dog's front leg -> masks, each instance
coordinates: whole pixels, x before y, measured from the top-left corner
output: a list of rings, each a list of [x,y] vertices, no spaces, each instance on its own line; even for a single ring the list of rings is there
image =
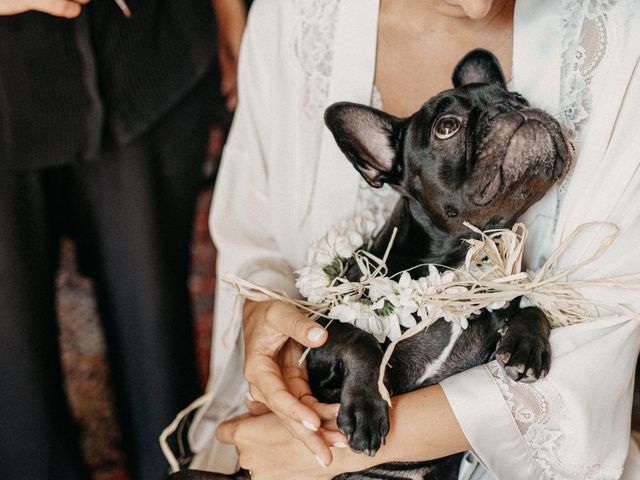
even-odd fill
[[[379,393],[378,380],[383,353],[381,345],[372,335],[349,324],[335,322],[328,328],[329,336],[327,342],[322,347],[312,350],[308,363],[311,385],[317,397],[326,401],[339,398],[340,406],[337,423],[340,430],[348,439],[349,445],[354,452],[374,455],[383,443],[389,430],[389,421],[388,406]]]
[[[543,311],[536,307],[526,307],[514,313],[502,329],[502,336],[496,354],[497,360],[513,380],[528,383],[534,382],[548,373],[551,361],[551,350],[549,339],[551,324]]]

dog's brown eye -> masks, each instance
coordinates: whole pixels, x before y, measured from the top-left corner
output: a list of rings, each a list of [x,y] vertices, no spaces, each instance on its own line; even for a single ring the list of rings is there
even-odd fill
[[[435,127],[435,132],[436,136],[440,139],[447,139],[455,135],[459,131],[461,124],[460,118],[453,116],[446,116],[439,119]]]

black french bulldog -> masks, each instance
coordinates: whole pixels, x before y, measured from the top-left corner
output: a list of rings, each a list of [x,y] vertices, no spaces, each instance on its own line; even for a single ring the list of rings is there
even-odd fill
[[[521,95],[508,91],[498,61],[489,51],[478,49],[467,54],[455,68],[452,79],[454,88],[429,99],[412,117],[401,119],[367,106],[340,102],[327,108],[325,121],[343,152],[370,185],[376,189],[387,183],[402,195],[392,214],[369,251],[382,258],[394,228],[399,229],[387,263],[390,275],[425,262],[454,267],[463,261],[467,249],[462,241],[472,233],[463,224],[464,220],[482,229],[507,228],[567,172],[571,154],[557,122],[545,112],[532,108]],[[434,384],[449,376],[490,360],[494,354],[513,380],[531,382],[545,375],[550,367],[549,322],[541,310],[534,307],[520,309],[515,301],[507,308],[491,312],[485,311],[470,320],[464,331],[441,318],[425,331],[397,344],[384,380],[390,392],[400,394]],[[349,324],[333,322],[326,345],[311,351],[307,362],[312,390],[320,401],[340,404],[337,423],[353,451],[374,455],[381,446],[389,430],[388,406],[379,393],[377,383],[384,347],[373,336]],[[361,473],[342,474],[337,479],[407,478],[456,479],[461,454],[421,463],[380,465]],[[190,476],[172,477],[196,480],[233,478],[190,471]],[[346,273],[352,280],[361,277],[356,264]],[[427,274],[419,269],[411,273],[417,277]]]

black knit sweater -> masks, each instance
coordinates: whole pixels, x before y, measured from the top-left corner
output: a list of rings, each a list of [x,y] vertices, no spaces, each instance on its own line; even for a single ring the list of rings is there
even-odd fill
[[[0,170],[25,170],[93,159],[103,149],[106,141],[125,143],[141,134],[182,98],[209,70],[215,51],[215,29],[210,0],[127,0],[134,16],[127,20],[112,0],[93,0],[76,20],[67,20],[35,12],[0,18]]]

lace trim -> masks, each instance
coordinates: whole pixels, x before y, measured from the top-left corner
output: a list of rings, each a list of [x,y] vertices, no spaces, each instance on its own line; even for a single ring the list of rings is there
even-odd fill
[[[580,132],[589,119],[592,106],[592,94],[590,87],[594,73],[604,57],[608,46],[608,14],[621,0],[564,0],[562,15],[562,56],[560,98],[560,119],[574,154],[577,155],[580,143]],[[557,189],[555,220],[552,228],[555,234],[561,204],[565,196],[573,174],[572,168]]]
[[[592,94],[590,87],[595,71],[606,54],[608,45],[609,13],[617,5],[626,0],[564,0],[562,20],[562,58],[560,96],[560,114],[563,125],[574,150],[579,147],[580,133],[590,116],[592,105]],[[560,186],[560,199],[565,195],[572,171]]]
[[[322,118],[321,114],[326,106],[326,100],[329,92],[333,53],[333,46],[337,21],[337,16],[340,0],[310,0],[294,2],[297,8],[296,14],[298,27],[295,42],[295,55],[306,77],[304,103],[304,110],[306,115],[311,118]]]
[[[565,126],[575,138],[588,119],[591,111],[592,98],[590,86],[594,72],[600,63],[606,52],[607,46],[607,14],[618,1],[614,0],[565,0],[563,8],[562,65],[561,76],[562,80],[560,94],[561,115]]]
[[[570,457],[568,450],[575,443],[569,430],[571,419],[562,398],[552,383],[544,379],[530,384],[516,383],[505,374],[496,361],[492,361],[487,367],[511,410],[517,425],[528,447],[533,458],[548,479],[555,480],[612,480],[620,478],[622,471],[621,467],[597,464],[576,464],[565,461]]]

